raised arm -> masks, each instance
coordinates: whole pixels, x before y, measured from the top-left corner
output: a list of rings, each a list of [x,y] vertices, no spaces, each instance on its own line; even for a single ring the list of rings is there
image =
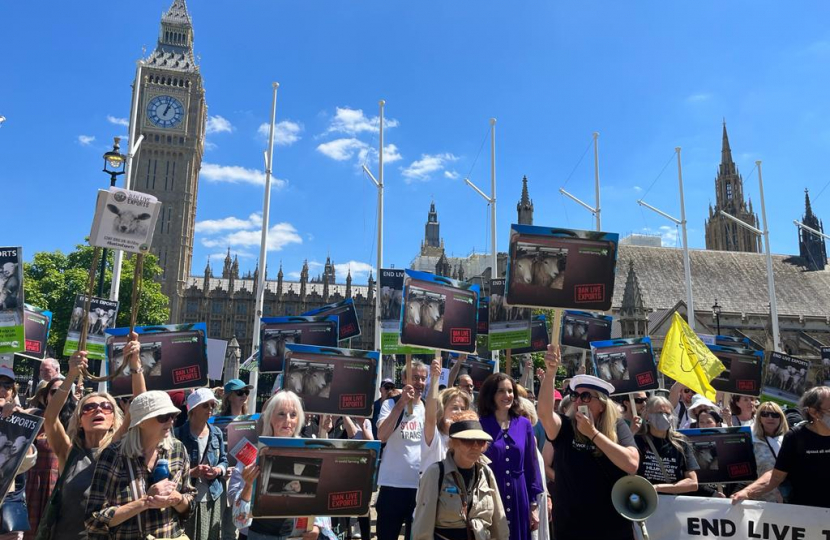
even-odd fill
[[[71,442],[59,418],[60,413],[68,398],[73,381],[78,380],[82,369],[87,367],[87,351],[76,351],[69,360],[69,371],[66,378],[60,384],[55,393],[50,399],[44,413],[44,420],[43,427],[49,444],[58,458],[59,472],[63,472],[71,447]]]
[[[440,355],[435,357],[431,364],[431,380],[425,406],[425,416],[423,432],[423,438],[424,442],[427,446],[431,446],[435,433],[437,422],[438,411],[440,407],[438,395],[439,395],[438,384],[442,370]]]
[[[463,354],[459,356],[459,357],[449,372],[447,386],[450,387],[454,386],[455,382],[462,367],[464,362],[467,358],[467,354]]]
[[[387,400],[382,406],[377,425],[378,431],[378,439],[385,444],[398,426],[398,420],[403,412],[407,404],[414,400],[414,388],[410,385],[406,385],[403,390],[399,399],[392,407],[391,400]]]
[[[559,346],[549,345],[545,355],[545,362],[547,370],[539,391],[537,410],[538,416],[544,428],[546,436],[549,440],[555,440],[558,435],[561,428],[561,420],[554,410],[554,390],[556,375],[561,359],[560,350]]]

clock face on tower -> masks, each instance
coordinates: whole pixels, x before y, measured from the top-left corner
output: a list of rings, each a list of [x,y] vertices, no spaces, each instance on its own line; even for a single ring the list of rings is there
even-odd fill
[[[180,124],[184,116],[184,108],[181,102],[177,99],[170,96],[160,95],[153,98],[149,103],[147,107],[147,116],[152,123],[157,126],[163,128],[171,128]]]

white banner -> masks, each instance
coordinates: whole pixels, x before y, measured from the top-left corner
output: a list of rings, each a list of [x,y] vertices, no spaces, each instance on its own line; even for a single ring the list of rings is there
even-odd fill
[[[753,501],[746,501],[733,506],[730,499],[706,498],[660,495],[657,512],[646,521],[650,540],[720,539],[803,540],[830,540],[830,509]]]

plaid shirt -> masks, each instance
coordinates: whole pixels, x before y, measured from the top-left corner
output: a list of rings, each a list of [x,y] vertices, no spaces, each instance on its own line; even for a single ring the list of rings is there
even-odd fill
[[[134,500],[128,463],[130,460],[139,485],[139,493],[146,493],[150,475],[143,457],[129,458],[120,453],[120,443],[115,443],[106,448],[99,457],[93,476],[86,513],[87,536],[89,540],[143,540],[149,534],[159,538],[176,538],[183,534],[183,524],[195,507],[194,496],[196,491],[190,481],[188,456],[180,441],[173,439],[172,450],[168,452],[160,448],[158,458],[168,459],[171,476],[177,484],[177,491],[182,494],[189,503],[189,508],[184,514],[180,514],[172,507],[161,509],[148,509],[116,526],[111,529],[109,523],[118,507]]]

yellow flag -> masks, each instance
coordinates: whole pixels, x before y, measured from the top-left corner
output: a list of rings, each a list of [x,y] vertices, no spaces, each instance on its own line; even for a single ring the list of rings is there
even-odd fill
[[[658,366],[659,371],[713,401],[716,393],[710,382],[722,372],[725,368],[721,362],[708,348],[692,330],[681,316],[675,311],[670,329],[665,339]]]

